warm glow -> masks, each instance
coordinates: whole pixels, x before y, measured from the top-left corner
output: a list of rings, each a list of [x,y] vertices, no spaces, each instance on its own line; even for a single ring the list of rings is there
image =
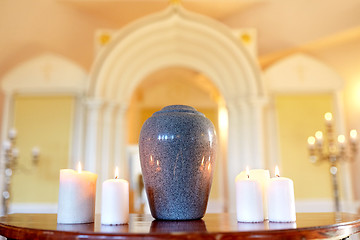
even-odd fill
[[[328,112],[324,114],[326,115],[324,116],[326,121],[329,122],[333,121],[332,120],[332,113]]]
[[[226,136],[225,134],[227,133],[228,129],[228,113],[226,108],[224,107],[220,107],[219,110],[218,118],[219,120],[219,125],[220,131],[222,135]]]
[[[345,136],[343,135],[339,135],[338,137],[338,141],[340,144],[344,144],[345,142]]]
[[[350,135],[351,139],[356,139],[357,137],[357,131],[354,129],[353,128],[350,132]]]
[[[115,169],[115,179],[118,179],[119,177],[119,170],[117,166]]]
[[[323,133],[321,131],[317,131],[315,134],[316,139],[318,139],[319,140],[323,138]]]
[[[276,177],[280,177],[279,169],[277,165],[275,168],[275,175]]]
[[[249,168],[248,165],[246,168],[246,173],[248,179],[250,174]]]
[[[81,163],[79,160],[77,169],[78,173],[81,173],[82,169],[81,167]]]
[[[307,138],[309,139],[307,140],[309,145],[311,145],[311,146],[315,144],[316,140],[315,137],[311,136]]]

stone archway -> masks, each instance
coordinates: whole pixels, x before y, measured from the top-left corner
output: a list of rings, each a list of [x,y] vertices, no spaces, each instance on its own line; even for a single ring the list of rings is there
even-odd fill
[[[255,62],[227,27],[216,21],[207,17],[187,11],[178,4],[173,4],[163,11],[136,21],[118,32],[108,46],[104,49],[96,60],[91,70],[88,91],[88,109],[85,151],[86,168],[92,171],[98,170],[101,175],[99,179],[105,179],[109,173],[109,168],[114,162],[126,170],[125,162],[118,159],[125,159],[125,113],[132,94],[139,82],[152,72],[168,66],[180,66],[190,68],[203,73],[208,76],[218,88],[225,99],[229,117],[229,122],[227,172],[227,187],[233,190],[235,175],[247,165],[253,168],[263,167],[262,111],[264,100],[264,90],[260,70]],[[229,191],[228,201],[230,205],[230,211],[235,211],[233,191]]]

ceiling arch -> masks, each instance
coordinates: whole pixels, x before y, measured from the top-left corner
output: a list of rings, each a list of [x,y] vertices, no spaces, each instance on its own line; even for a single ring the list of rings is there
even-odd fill
[[[259,67],[246,51],[239,41],[226,26],[210,18],[187,11],[181,5],[173,4],[163,11],[141,19],[129,25],[118,32],[108,46],[102,51],[91,69],[88,90],[88,97],[103,99],[120,103],[128,103],[134,90],[141,80],[154,71],[170,66],[181,66],[194,69],[208,76],[219,89],[225,100],[248,98],[256,99],[264,96],[264,90],[260,73]]]

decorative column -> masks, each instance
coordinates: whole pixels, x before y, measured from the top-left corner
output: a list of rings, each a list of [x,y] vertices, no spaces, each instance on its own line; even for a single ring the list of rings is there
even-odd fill
[[[70,167],[71,165],[74,169],[78,161],[84,160],[84,140],[85,118],[85,107],[82,95],[77,95],[75,98],[75,104],[74,119],[73,124],[74,124],[72,136],[71,154],[68,165]]]
[[[341,175],[340,175],[344,201],[343,202],[343,211],[354,212],[358,210],[354,206],[353,201],[354,203],[353,185],[352,180],[352,174],[351,167],[352,163],[347,161],[340,161],[341,171]],[[343,106],[345,106],[343,102],[342,94],[340,90],[338,90],[333,92],[334,113],[337,118],[336,125],[336,129],[343,135],[346,131],[345,126],[346,126],[344,118],[345,115]]]
[[[235,212],[236,206],[234,190],[235,190],[235,178],[241,168],[241,160],[243,157],[240,134],[241,130],[240,121],[241,116],[239,110],[234,102],[227,102],[228,112],[229,125],[228,140],[228,150],[227,157],[228,155],[227,166],[227,172],[226,179],[224,179],[226,185],[228,189],[228,196],[226,196],[227,204],[225,207],[225,211],[230,212]]]
[[[265,168],[265,155],[264,148],[265,150],[264,141],[264,112],[263,114],[264,101],[262,100],[254,99],[249,101],[249,111],[247,115],[250,117],[251,126],[250,124],[251,129],[249,131],[251,140],[251,144],[250,148],[251,152],[251,162],[250,166],[253,168]]]
[[[115,124],[115,135],[114,140],[115,138],[114,159],[114,164],[119,167],[119,172],[120,178],[127,179],[128,181],[129,177],[129,173],[128,172],[129,168],[128,164],[127,147],[126,149],[127,143],[127,130],[126,115],[127,107],[124,106],[126,105],[119,105],[116,111]]]
[[[100,127],[101,118],[100,115],[103,105],[103,101],[98,99],[91,99],[86,101],[87,109],[87,117],[85,137],[85,158],[84,169],[93,172],[97,172],[98,167],[99,165],[98,160],[100,157],[101,136]]]
[[[275,165],[281,167],[281,162],[279,161],[280,157],[279,148],[278,134],[279,130],[278,129],[276,109],[275,103],[274,100],[275,98],[276,97],[272,96],[269,98],[269,102],[266,109],[266,130],[267,128],[266,135],[267,147],[266,149],[268,153],[267,156],[268,156],[267,163],[269,169],[275,169]]]
[[[262,119],[261,105],[259,105],[255,108],[249,101],[245,101],[245,99],[234,99],[236,100],[227,102],[229,119],[228,148],[227,175],[228,197],[227,195],[228,205],[228,212],[235,212],[235,178],[237,174],[248,166],[251,168],[263,168],[263,156],[262,127]]]
[[[106,104],[103,114],[102,130],[102,134],[101,165],[101,177],[100,175],[101,182],[107,179],[114,177],[115,168],[113,159],[114,155],[114,142],[115,138],[114,134],[115,130],[115,115],[116,103],[111,102]]]

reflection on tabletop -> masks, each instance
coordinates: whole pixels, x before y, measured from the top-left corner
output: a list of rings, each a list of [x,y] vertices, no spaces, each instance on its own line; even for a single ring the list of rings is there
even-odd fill
[[[152,221],[150,229],[150,233],[158,233],[179,232],[205,232],[207,231],[205,222],[204,221],[200,219],[200,220],[179,221],[166,221],[156,220]]]
[[[56,230],[61,231],[78,232],[93,232],[94,230],[94,223],[89,223],[85,224],[57,224]]]
[[[108,233],[128,233],[129,231],[129,225],[127,224],[124,224],[120,225],[101,225],[101,232]]]
[[[237,227],[238,231],[253,231],[272,230],[277,230],[292,229],[296,229],[297,225],[296,226],[296,222],[270,222],[266,220],[267,221],[261,222],[250,223],[246,222],[239,222],[237,223]]]

